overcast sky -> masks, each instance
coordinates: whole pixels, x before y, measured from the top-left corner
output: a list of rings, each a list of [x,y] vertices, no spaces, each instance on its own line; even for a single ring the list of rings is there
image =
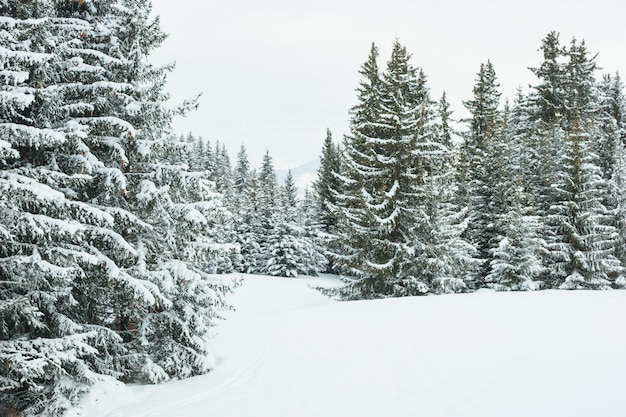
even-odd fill
[[[560,31],[562,43],[568,44],[573,36],[585,40],[589,50],[599,54],[597,60],[604,72],[626,71],[626,3],[618,0],[557,1],[533,0],[509,2],[501,0],[413,0],[359,1],[325,0],[308,1],[288,0],[189,0],[185,1],[153,0],[154,12],[161,17],[162,27],[170,37],[152,57],[153,63],[176,62],[176,69],[169,79],[168,89],[175,101],[203,92],[198,111],[174,123],[177,132],[192,132],[212,141],[218,140],[226,144],[233,158],[242,143],[247,147],[251,162],[257,166],[267,148],[279,168],[294,167],[318,158],[326,131],[329,127],[337,141],[347,132],[348,111],[355,103],[359,67],[366,60],[372,41],[381,49],[379,67],[385,68],[392,44],[397,37],[413,56],[413,64],[424,69],[433,98],[438,98],[445,89],[457,118],[465,115],[461,102],[471,97],[472,86],[480,63],[490,59],[494,65],[504,96],[512,98],[516,88],[535,82],[528,67],[538,65],[542,57],[538,50],[542,38],[551,30]]]

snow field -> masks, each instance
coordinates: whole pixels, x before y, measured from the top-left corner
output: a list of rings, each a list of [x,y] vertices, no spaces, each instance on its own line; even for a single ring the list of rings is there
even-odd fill
[[[69,416],[120,417],[160,416],[267,417],[420,416],[532,417],[626,416],[626,333],[626,291],[556,291],[503,293],[485,291],[469,294],[335,303],[312,289],[308,285],[337,285],[333,277],[291,279],[247,275],[243,285],[231,299],[237,311],[227,313],[227,319],[219,324],[214,342],[216,369],[204,376],[153,386],[126,386],[112,382],[100,384]]]

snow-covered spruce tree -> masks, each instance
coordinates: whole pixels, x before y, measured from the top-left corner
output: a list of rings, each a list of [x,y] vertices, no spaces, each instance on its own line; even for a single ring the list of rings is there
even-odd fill
[[[600,154],[605,156],[600,158],[600,164],[608,189],[605,205],[613,214],[613,224],[617,229],[618,233],[615,245],[615,255],[620,260],[622,268],[626,267],[626,148],[626,129],[624,125],[626,108],[626,101],[623,94],[623,85],[618,73],[615,77],[605,76],[600,86],[603,113],[600,118],[600,125],[605,141],[597,141],[605,145],[604,153],[599,149]],[[615,280],[615,286],[621,288],[626,287],[626,280],[623,271]]]
[[[553,288],[570,289],[608,289],[611,285],[611,280],[620,270],[620,264],[613,254],[615,229],[608,220],[607,211],[603,204],[604,185],[599,168],[596,163],[597,158],[592,149],[589,130],[593,129],[593,122],[587,119],[579,122],[574,120],[569,133],[565,133],[564,143],[566,147],[558,174],[558,182],[554,185],[556,200],[551,207],[547,221],[551,228],[548,243],[548,255],[547,266],[550,272],[549,283]]]
[[[335,198],[335,203],[330,209],[336,213],[338,223],[337,236],[333,243],[337,248],[337,252],[332,254],[332,260],[338,272],[360,279],[365,277],[365,271],[361,268],[364,263],[367,247],[371,245],[366,234],[371,225],[371,221],[367,218],[365,204],[362,195],[362,190],[365,185],[365,177],[361,171],[368,169],[375,159],[375,156],[366,144],[367,138],[376,138],[378,134],[377,122],[381,111],[381,83],[378,65],[379,49],[372,43],[367,61],[362,65],[359,71],[362,77],[357,91],[358,95],[358,104],[351,109],[351,135],[344,138],[343,147],[340,160],[340,171],[338,189],[331,190]]]
[[[490,273],[486,276],[485,281],[488,287],[501,291],[524,291],[540,289],[542,283],[539,279],[543,275],[545,268],[540,256],[544,243],[539,234],[541,223],[537,216],[525,215],[524,207],[521,203],[523,190],[519,185],[509,189],[505,195],[510,201],[509,211],[506,215],[502,215],[497,219],[501,235],[496,247],[491,249]]]
[[[11,100],[2,100],[1,120],[3,159],[0,176],[0,208],[3,220],[0,268],[2,291],[0,310],[3,331],[0,349],[0,361],[4,370],[1,405],[29,414],[55,415],[63,411],[99,373],[130,380],[157,380],[167,374],[184,376],[188,368],[166,369],[150,346],[143,346],[137,337],[149,313],[170,311],[174,316],[176,303],[167,297],[182,281],[162,279],[162,269],[150,269],[172,258],[154,235],[155,230],[133,203],[150,166],[143,158],[150,153],[150,144],[170,127],[172,112],[164,109],[163,82],[168,68],[152,68],[145,57],[163,38],[157,23],[148,21],[149,2],[67,1],[39,2],[25,9],[20,2],[4,2],[2,22],[10,36],[2,36],[2,93]],[[210,283],[210,312],[220,305],[223,286]],[[165,341],[179,337],[171,332],[162,332]],[[193,310],[207,307],[191,303],[185,308]],[[192,334],[194,345],[204,335]]]
[[[217,191],[224,195],[228,200],[232,185],[232,169],[229,156],[225,146],[225,145],[216,140],[215,149],[213,155],[213,175],[211,179],[215,182]]]
[[[626,191],[624,188],[626,185],[626,153],[622,153],[617,160],[616,169],[613,179],[613,182],[617,191],[615,201],[616,205],[613,211],[613,223],[617,230],[617,235],[615,239],[615,256],[621,261],[621,270],[615,278],[614,285],[618,288],[626,288],[626,200]]]
[[[530,122],[533,127],[532,137],[530,142],[535,160],[531,164],[540,175],[533,175],[529,177],[531,181],[530,187],[534,195],[537,214],[545,219],[552,203],[556,197],[552,195],[553,189],[552,185],[557,181],[558,174],[556,170],[562,160],[563,152],[566,147],[562,140],[572,128],[575,119],[585,118],[598,119],[600,106],[596,92],[596,83],[594,73],[596,69],[595,57],[590,57],[584,43],[579,44],[574,38],[569,48],[560,44],[558,32],[550,32],[542,41],[541,51],[544,59],[539,66],[531,70],[539,80],[538,84],[533,86],[528,99],[531,115]],[[605,141],[600,138],[596,139],[600,143]]]
[[[333,142],[331,131],[327,130],[326,137],[323,144],[322,153],[320,157],[320,166],[317,173],[317,178],[312,186],[318,200],[319,209],[321,217],[320,219],[326,233],[333,234],[337,224],[336,216],[331,208],[335,206],[336,196],[333,190],[337,192],[340,188],[339,178],[340,172],[340,148]]]
[[[594,149],[598,156],[598,164],[601,169],[603,178],[607,183],[608,199],[604,204],[610,209],[614,209],[619,192],[614,181],[615,174],[619,169],[619,159],[624,152],[624,145],[623,137],[626,133],[623,123],[625,100],[623,94],[623,85],[618,73],[616,76],[605,75],[596,87],[594,92],[599,106],[597,117],[599,128],[598,134],[594,141]]]
[[[482,287],[484,278],[489,271],[490,251],[492,243],[494,239],[493,218],[496,208],[493,201],[494,183],[497,179],[492,171],[499,163],[494,153],[494,144],[500,132],[500,113],[498,109],[500,94],[493,66],[489,60],[486,64],[481,64],[473,90],[473,98],[463,103],[470,113],[471,117],[466,120],[469,128],[464,135],[464,141],[460,149],[459,180],[460,184],[459,203],[467,206],[468,224],[465,237],[478,249],[478,257],[482,262],[483,267],[474,276],[471,280],[470,287],[476,289]]]
[[[429,291],[428,279],[419,263],[425,261],[431,226],[426,209],[434,195],[427,192],[427,185],[440,161],[442,146],[433,140],[433,111],[423,73],[412,66],[405,48],[396,42],[393,48],[392,56],[382,77],[378,77],[376,64],[377,50],[373,47],[369,58],[361,71],[365,78],[359,90],[359,104],[354,108],[351,123],[352,135],[347,137],[343,157],[342,173],[344,193],[338,201],[340,220],[339,255],[336,261],[359,279],[336,292],[343,298],[368,298],[423,294]]]
[[[602,169],[600,165],[611,166],[610,158],[602,158],[598,151],[606,156],[612,153],[606,151],[606,144],[613,142],[606,134],[615,129],[607,125],[594,73],[596,69],[595,57],[590,55],[584,43],[573,39],[568,47],[559,46],[558,34],[552,32],[543,40],[544,63],[532,71],[541,79],[530,97],[535,101],[537,111],[535,118],[540,124],[537,154],[542,166],[546,168],[544,183],[539,187],[540,197],[539,213],[544,217],[546,224],[546,239],[548,246],[546,265],[550,273],[546,280],[549,286],[565,288],[607,288],[619,276],[621,269],[614,256],[616,243],[614,222],[605,204],[610,201],[610,183],[607,179],[609,169]]]
[[[566,76],[566,69],[567,51],[560,43],[558,32],[549,32],[542,41],[540,49],[543,59],[539,66],[530,69],[539,80],[537,84],[533,86],[527,97],[518,99],[518,103],[523,103],[524,123],[519,133],[526,138],[524,147],[527,158],[524,165],[524,174],[527,187],[526,192],[537,215],[544,221],[554,198],[552,185],[558,180],[556,170],[562,154],[562,137],[561,126],[563,101]],[[515,107],[514,110],[523,107]]]
[[[135,206],[142,211],[144,217],[152,226],[152,232],[139,237],[140,261],[138,271],[151,281],[156,283],[171,304],[163,308],[149,310],[138,324],[134,350],[145,352],[150,359],[142,369],[142,378],[154,382],[175,377],[182,378],[207,372],[215,365],[208,350],[208,333],[212,321],[226,305],[222,295],[232,287],[232,281],[210,274],[232,272],[239,259],[239,247],[233,243],[232,226],[232,217],[223,204],[221,195],[215,191],[214,184],[205,177],[206,173],[186,171],[186,167],[159,162],[154,142],[151,153],[155,159],[153,173],[142,180],[135,196]],[[153,246],[161,250],[158,259],[147,249]]]
[[[328,244],[333,239],[325,231],[320,219],[321,217],[318,210],[317,199],[314,193],[310,189],[306,188],[302,199],[298,205],[298,218],[297,223],[300,228],[302,237],[308,241],[305,249],[308,254],[305,258],[307,275],[315,275],[329,270]]]
[[[523,185],[524,171],[522,166],[527,160],[524,150],[524,140],[523,129],[516,124],[525,123],[520,110],[511,111],[507,103],[503,112],[501,130],[492,143],[490,155],[493,166],[491,173],[498,179],[493,184],[493,196],[490,208],[493,212],[494,234],[490,249],[490,268],[485,280],[486,286],[502,291],[538,290],[541,284],[539,280],[545,270],[541,257],[546,245],[540,237],[541,225],[539,218],[532,215],[532,207],[527,206],[528,200]],[[518,100],[514,106],[520,105]]]
[[[246,147],[242,145],[237,155],[233,175],[233,188],[228,200],[228,206],[233,214],[236,234],[236,240],[240,247],[242,259],[240,271],[248,273],[258,273],[260,270],[260,248],[258,234],[261,230],[259,222],[257,198],[256,194],[257,184],[255,172],[251,169],[247,154]]]
[[[125,216],[125,227],[143,228],[145,224],[123,209],[114,210],[88,201],[93,190],[109,190],[118,197],[125,188],[125,179],[119,170],[108,168],[87,143],[92,129],[85,119],[98,116],[92,98],[100,98],[104,103],[107,92],[116,91],[118,84],[107,84],[105,65],[117,60],[105,49],[94,50],[93,39],[111,39],[109,30],[96,24],[110,4],[38,2],[27,7],[21,2],[4,2],[2,24],[2,96],[0,128],[5,150],[0,175],[1,246],[0,263],[1,286],[0,313],[1,326],[0,362],[3,369],[0,403],[4,413],[12,409],[31,415],[55,415],[67,408],[96,376],[94,372],[120,375],[122,357],[134,362],[138,356],[126,348],[119,328],[125,304],[134,306],[133,311],[162,303],[163,298],[155,286],[130,274],[129,270],[136,256],[135,248],[118,232],[116,215]],[[116,155],[115,140],[100,144]],[[119,136],[128,134],[122,127]]]
[[[333,257],[332,253],[337,252],[333,241],[333,237],[337,231],[337,215],[335,211],[337,196],[340,192],[341,187],[340,182],[340,147],[333,142],[331,131],[327,129],[327,134],[323,144],[322,153],[320,157],[320,166],[317,173],[317,178],[313,184],[316,200],[309,203],[314,203],[319,214],[320,221],[317,223],[321,229],[327,236],[328,243],[327,247],[328,255],[328,272],[334,272],[333,263],[332,261]]]
[[[317,276],[319,272],[323,271],[326,263],[322,248],[314,237],[305,233],[298,211],[297,188],[290,170],[280,191],[279,202],[273,217],[273,227],[268,238],[268,258],[265,271],[268,275],[291,277],[297,277],[301,275]]]
[[[536,112],[536,116],[548,126],[560,120],[564,112],[565,63],[566,49],[560,44],[559,33],[552,31],[546,35],[542,42],[540,49],[543,56],[543,60],[539,67],[531,68],[532,73],[540,80],[540,83],[534,86],[531,98],[537,107]]]
[[[289,171],[284,183],[280,190],[276,206],[272,218],[272,227],[267,238],[267,261],[264,270],[266,274],[275,276],[296,277],[304,273],[305,266],[304,261],[305,252],[304,249],[304,243],[300,236],[299,230],[295,223],[297,217],[296,212],[296,194],[297,192],[291,171]]]
[[[512,170],[507,170],[512,177],[516,177],[516,184],[523,184],[522,205],[528,210],[527,214],[539,216],[541,197],[550,171],[542,171],[542,167],[548,169],[542,163],[539,153],[541,142],[544,138],[538,132],[543,122],[536,120],[537,110],[529,96],[525,94],[521,87],[518,87],[515,98],[508,117],[502,132],[509,136],[506,141],[509,142],[509,152],[514,158]],[[555,169],[551,165],[550,170]]]
[[[133,89],[140,112],[132,112],[126,116],[136,130],[136,134],[127,145],[129,189],[126,198],[136,215],[145,219],[151,227],[132,236],[140,254],[136,272],[155,285],[167,297],[168,303],[148,310],[133,323],[137,329],[129,342],[134,350],[144,355],[142,368],[129,377],[143,381],[156,382],[173,377],[185,377],[206,372],[212,365],[207,358],[208,326],[224,306],[223,294],[231,288],[232,282],[208,274],[212,272],[230,272],[237,257],[237,248],[230,243],[234,238],[231,233],[230,216],[224,209],[220,197],[211,190],[211,186],[202,175],[188,173],[180,166],[167,164],[168,136],[173,116],[196,106],[193,101],[172,110],[163,105],[167,97],[163,90],[165,78],[171,67],[155,68],[147,60],[147,55],[165,39],[156,22],[149,19],[150,5],[148,1],[124,0],[117,8],[119,29],[124,35],[118,45],[121,55],[127,57],[127,66],[120,68],[118,75],[132,81]]]
[[[254,220],[255,234],[258,240],[260,250],[259,257],[255,262],[260,268],[260,273],[267,273],[266,267],[271,256],[270,243],[268,239],[276,225],[277,215],[277,211],[280,205],[280,191],[272,158],[267,150],[264,155],[257,179],[256,196],[257,206],[256,219]]]
[[[422,250],[418,252],[419,267],[421,271],[421,275],[425,277],[433,293],[447,293],[460,292],[467,289],[467,282],[479,265],[479,261],[476,257],[476,248],[462,237],[467,227],[466,212],[456,204],[456,176],[451,123],[452,113],[444,92],[437,106],[433,138],[436,147],[432,146],[429,157],[431,164],[424,186],[422,212],[423,229],[419,240]]]

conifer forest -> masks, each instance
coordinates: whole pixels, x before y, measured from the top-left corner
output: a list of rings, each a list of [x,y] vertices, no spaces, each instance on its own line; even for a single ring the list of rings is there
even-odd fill
[[[469,117],[456,121],[446,95],[432,97],[427,76],[400,41],[393,43],[391,56],[381,58],[374,43],[358,71],[360,80],[349,116],[350,133],[341,138],[320,131],[320,167],[312,187],[298,191],[291,173],[280,184],[269,151],[258,168],[251,166],[245,146],[231,156],[222,142],[172,130],[172,120],[197,109],[195,98],[175,107],[167,104],[166,80],[174,66],[153,66],[148,57],[166,38],[148,0],[0,0],[0,416],[60,416],[78,401],[102,375],[128,383],[157,383],[207,373],[215,365],[207,359],[213,325],[230,306],[226,297],[240,285],[236,274],[257,274],[291,278],[329,273],[341,276],[344,285],[319,290],[337,301],[469,292],[487,288],[497,291],[576,290],[609,290],[626,288],[626,103],[619,73],[602,74],[583,39],[562,40],[555,31],[536,41],[543,60],[529,64],[537,82],[508,99],[501,95],[497,72],[490,60],[468,71],[476,74],[472,94],[463,103]]]

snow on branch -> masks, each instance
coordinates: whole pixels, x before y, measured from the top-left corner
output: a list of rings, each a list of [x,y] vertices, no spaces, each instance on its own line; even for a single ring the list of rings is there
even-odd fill
[[[42,148],[48,148],[57,146],[62,143],[64,143],[66,139],[63,133],[50,129],[41,129],[25,125],[10,123],[0,123],[0,135],[5,140],[15,146],[32,148],[33,147],[37,149]]]

